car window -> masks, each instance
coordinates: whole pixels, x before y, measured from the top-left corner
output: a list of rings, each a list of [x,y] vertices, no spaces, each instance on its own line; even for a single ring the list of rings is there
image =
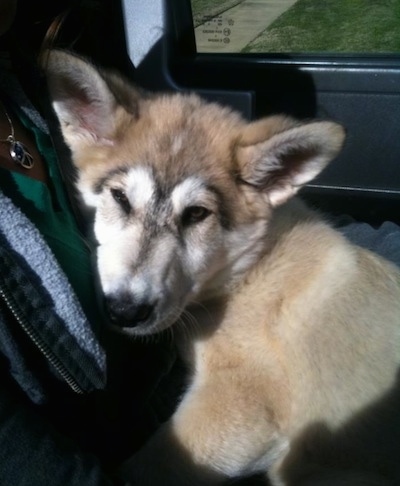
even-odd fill
[[[400,1],[344,0],[282,0],[278,1],[262,0],[256,2],[248,0],[191,0],[192,12],[195,29],[196,46],[199,53],[301,53],[322,53],[391,54],[400,52]]]

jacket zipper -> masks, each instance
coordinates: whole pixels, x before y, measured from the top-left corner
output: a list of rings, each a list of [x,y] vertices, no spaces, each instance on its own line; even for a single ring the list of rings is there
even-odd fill
[[[51,365],[55,368],[62,378],[73,391],[78,394],[84,394],[85,392],[61,361],[49,347],[40,337],[25,317],[19,311],[19,307],[16,303],[12,295],[5,286],[0,283],[0,297],[21,327],[37,348]]]

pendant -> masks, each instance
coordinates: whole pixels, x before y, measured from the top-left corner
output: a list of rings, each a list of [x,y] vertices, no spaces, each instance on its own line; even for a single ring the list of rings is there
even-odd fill
[[[25,145],[20,142],[16,140],[11,135],[6,139],[10,144],[9,152],[12,159],[15,163],[26,169],[32,169],[34,165],[33,157],[25,146]]]

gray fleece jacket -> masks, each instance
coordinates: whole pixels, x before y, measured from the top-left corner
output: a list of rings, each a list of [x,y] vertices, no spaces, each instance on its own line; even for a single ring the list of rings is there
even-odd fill
[[[105,355],[95,336],[67,279],[41,235],[33,225],[17,207],[5,196],[0,192],[0,350],[9,362],[11,371],[14,377],[34,402],[39,403],[46,401],[46,386],[47,378],[42,369],[38,372],[26,363],[23,352],[16,336],[15,326],[19,326],[21,330],[46,359],[49,372],[63,380],[76,392],[80,393],[103,387],[105,379]]]

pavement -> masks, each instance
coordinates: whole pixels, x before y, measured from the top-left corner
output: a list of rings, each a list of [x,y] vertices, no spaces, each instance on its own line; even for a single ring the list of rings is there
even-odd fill
[[[270,25],[281,15],[293,5],[298,0],[243,0],[241,3],[212,18],[206,18],[204,23],[198,26],[195,30],[196,43],[198,52],[223,53],[231,53],[239,52]]]

